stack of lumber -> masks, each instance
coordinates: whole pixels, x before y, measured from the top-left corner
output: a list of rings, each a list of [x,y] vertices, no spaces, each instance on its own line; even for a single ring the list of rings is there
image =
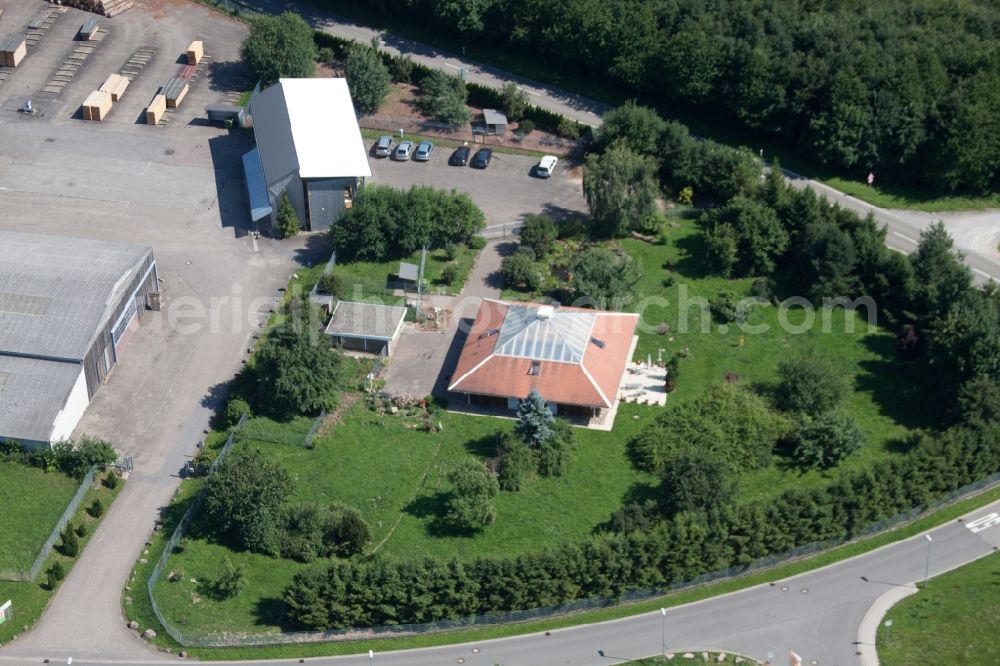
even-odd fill
[[[118,102],[124,94],[130,82],[128,78],[120,74],[115,73],[109,76],[99,89],[101,91],[110,93],[113,102]]]
[[[96,13],[109,17],[112,17],[127,10],[133,6],[135,0],[62,0],[61,4]]]
[[[176,77],[169,80],[163,87],[161,93],[166,98],[166,106],[169,108],[177,108],[189,90],[189,81],[185,79]]]
[[[93,92],[87,97],[82,106],[82,114],[84,119],[95,121],[102,121],[110,111],[112,107],[112,98],[110,93],[98,90]]]
[[[156,94],[146,109],[146,120],[147,124],[154,125],[158,124],[166,109],[166,97],[162,94]]]
[[[86,20],[82,25],[79,32],[80,39],[88,41],[95,39],[98,32],[98,26],[99,20],[97,17],[93,17]]]
[[[199,40],[191,42],[187,50],[187,61],[189,65],[197,65],[203,56],[203,42]]]
[[[0,66],[17,67],[26,54],[26,45],[24,36],[16,33],[11,33],[0,39]]]

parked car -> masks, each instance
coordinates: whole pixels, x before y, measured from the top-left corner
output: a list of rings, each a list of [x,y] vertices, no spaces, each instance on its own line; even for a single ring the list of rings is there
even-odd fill
[[[375,152],[376,157],[389,157],[392,153],[395,142],[392,136],[386,135],[382,135],[379,139],[376,145]]]
[[[468,146],[463,146],[456,149],[452,154],[449,160],[449,164],[453,166],[466,166],[468,162],[471,150]]]
[[[393,154],[393,159],[400,161],[405,161],[409,160],[413,151],[413,143],[410,141],[401,141],[398,145]]]
[[[474,168],[484,169],[488,167],[492,158],[492,149],[488,148],[480,148],[475,154],[471,162],[471,166]]]
[[[557,157],[550,155],[544,155],[541,159],[535,169],[535,174],[541,178],[547,178],[551,177],[558,162]]]
[[[430,159],[434,146],[432,142],[428,141],[422,141],[417,146],[413,156],[413,159],[417,161],[427,161]]]

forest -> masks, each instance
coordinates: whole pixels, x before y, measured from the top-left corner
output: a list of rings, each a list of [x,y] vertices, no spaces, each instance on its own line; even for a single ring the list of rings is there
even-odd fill
[[[680,110],[739,127],[861,180],[871,171],[881,180],[943,192],[989,193],[1000,183],[1000,6],[984,0],[798,0],[436,0],[352,0],[361,8],[454,40],[455,47],[473,43],[514,50],[553,68],[591,75],[670,115]],[[336,11],[335,2],[316,0]]]

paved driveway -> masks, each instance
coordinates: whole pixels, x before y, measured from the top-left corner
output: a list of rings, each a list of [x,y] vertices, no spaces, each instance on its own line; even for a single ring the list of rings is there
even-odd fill
[[[436,148],[431,161],[423,163],[410,161],[398,162],[383,158],[369,158],[375,182],[404,187],[418,184],[467,192],[484,211],[488,226],[515,222],[527,214],[546,212],[558,217],[586,213],[587,207],[582,190],[582,181],[567,169],[566,160],[561,161],[554,176],[548,179],[535,178],[529,174],[538,161],[535,157],[494,152],[492,162],[488,168],[483,170],[467,167],[453,167],[446,164],[452,150],[442,147]]]

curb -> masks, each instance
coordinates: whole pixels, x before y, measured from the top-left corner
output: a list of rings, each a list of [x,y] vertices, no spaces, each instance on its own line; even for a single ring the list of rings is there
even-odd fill
[[[863,618],[858,631],[858,654],[860,663],[864,666],[879,666],[879,660],[876,647],[876,638],[878,629],[884,617],[892,607],[902,600],[920,591],[915,582],[891,588],[876,599]]]

